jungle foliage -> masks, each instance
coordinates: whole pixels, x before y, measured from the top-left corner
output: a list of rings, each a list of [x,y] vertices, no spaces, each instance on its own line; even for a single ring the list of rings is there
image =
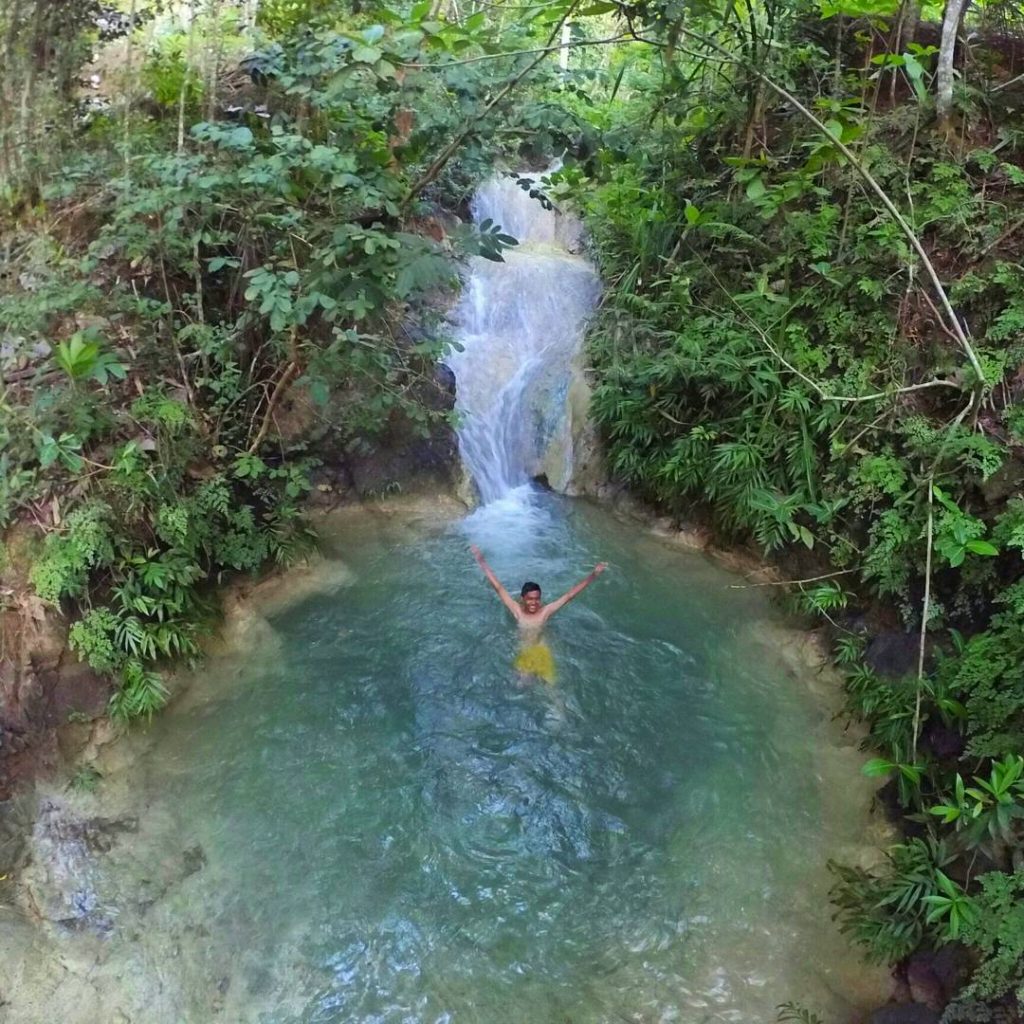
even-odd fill
[[[410,330],[406,311],[420,296],[449,288],[468,253],[496,259],[513,240],[494,226],[440,225],[438,205],[457,210],[488,167],[526,134],[543,153],[562,147],[579,124],[569,111],[539,114],[537,101],[494,102],[507,78],[507,64],[462,65],[454,55],[486,42],[482,20],[434,21],[423,3],[402,15],[355,16],[345,5],[263,7],[274,33],[240,23],[233,4],[199,8],[185,27],[153,8],[159,32],[121,21],[113,43],[135,59],[138,75],[106,107],[74,99],[66,61],[38,52],[52,17],[9,24],[8,46],[52,86],[39,94],[66,119],[51,141],[31,135],[25,118],[7,124],[5,276],[0,285],[4,386],[0,398],[0,526],[27,517],[46,534],[31,575],[39,597],[73,615],[70,644],[92,667],[118,681],[111,711],[124,718],[150,714],[166,700],[160,665],[198,654],[198,637],[216,609],[211,582],[298,555],[310,541],[300,513],[312,470],[323,451],[367,451],[386,430],[410,437],[437,430],[448,416],[433,398],[435,365],[445,340],[439,329]],[[103,45],[86,18],[67,23],[79,56]],[[547,32],[545,17],[525,32]]]
[[[704,509],[720,534],[752,542],[802,581],[791,587],[800,606],[827,620],[847,675],[847,711],[869,725],[867,774],[885,777],[909,834],[878,871],[834,865],[836,918],[873,960],[896,962],[919,947],[966,941],[981,960],[966,996],[1024,1006],[1018,912],[1011,909],[1024,853],[1023,501],[1024,459],[1024,277],[1015,254],[1024,210],[1024,161],[1014,83],[1001,67],[1005,48],[1024,28],[1016,10],[983,8],[974,17],[977,62],[962,68],[952,137],[935,104],[936,45],[905,27],[903,5],[856,22],[836,8],[817,16],[800,6],[767,3],[717,9],[656,4],[622,11],[633,39],[592,104],[605,144],[598,158],[569,166],[551,181],[551,195],[572,195],[584,208],[608,292],[590,335],[595,415],[604,429],[612,473],[658,506],[680,514]],[[871,618],[919,638],[918,671],[884,679],[862,661]]]
[[[402,311],[453,276],[453,259],[474,252],[498,259],[509,238],[457,227],[438,242],[427,221],[442,208],[461,210],[474,182],[504,159],[532,164],[562,153],[564,166],[544,183],[545,202],[573,201],[585,214],[607,292],[590,334],[594,405],[615,477],[667,511],[707,510],[719,531],[807,571],[793,589],[803,607],[831,623],[850,713],[869,724],[870,774],[887,777],[908,835],[878,872],[835,865],[837,918],[873,959],[895,962],[922,945],[967,942],[979,962],[960,1016],[986,1020],[978,999],[1021,1010],[1021,876],[1024,810],[1024,497],[1024,272],[1015,256],[1024,219],[1023,88],[1014,78],[1022,17],[1009,2],[969,9],[951,87],[951,48],[928,21],[952,9],[903,3],[692,2],[496,4],[425,3],[370,11],[326,0],[216,3],[166,32],[158,9],[135,3],[114,29],[130,72],[111,101],[85,104],[73,85],[98,34],[88,18],[57,24],[53,8],[22,0],[35,19],[3,21],[7,68],[21,68],[53,133],[16,102],[2,116],[6,250],[14,271],[0,287],[0,341],[15,353],[0,402],[0,519],[32,518],[48,533],[32,576],[40,596],[75,615],[71,642],[95,667],[120,679],[114,710],[146,715],[163,700],[159,663],[194,653],[215,578],[293,555],[305,540],[300,511],[319,437],[336,448],[364,444],[396,421],[428,431],[435,417],[420,398],[441,344],[402,336]],[[884,679],[863,662],[867,621],[884,616],[921,640],[917,671]],[[296,394],[306,400],[303,429],[283,429],[278,420]],[[56,29],[70,40],[59,59],[40,42]]]

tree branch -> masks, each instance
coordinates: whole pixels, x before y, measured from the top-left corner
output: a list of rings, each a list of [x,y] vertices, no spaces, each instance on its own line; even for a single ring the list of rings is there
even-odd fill
[[[974,405],[979,403],[986,380],[981,364],[953,308],[935,269],[919,238],[876,179],[854,153],[818,117],[790,92],[758,68],[746,65],[713,39],[684,27],[680,31],[684,35],[710,48],[732,62],[747,69],[808,121],[838,149],[876,195],[889,215],[900,229],[922,262],[946,316],[951,331],[966,355],[977,377]]]
[[[860,403],[938,387],[944,387],[961,390],[955,382],[935,378],[929,381],[871,393],[867,395],[855,396],[835,395],[827,393],[821,385],[791,364],[775,347],[764,330],[737,302],[702,258],[706,269],[723,293],[745,319],[752,329],[759,334],[765,346],[780,363],[815,391],[823,401],[831,401],[844,404]]]
[[[576,6],[575,2],[566,9],[555,28],[549,40],[549,46],[545,48],[501,89],[476,118],[469,122],[442,151],[422,175],[410,188],[403,200],[401,208],[404,213],[419,194],[436,179],[447,163],[471,133],[476,123],[484,118],[511,93],[513,89],[537,67],[552,50],[550,44],[559,34],[562,26],[574,12]]]
[[[473,57],[445,62],[429,63],[403,62],[398,65],[412,70],[441,69],[510,57],[551,53],[565,49],[636,41],[632,35],[619,35],[593,40],[587,39],[571,41],[567,44],[481,55]]]

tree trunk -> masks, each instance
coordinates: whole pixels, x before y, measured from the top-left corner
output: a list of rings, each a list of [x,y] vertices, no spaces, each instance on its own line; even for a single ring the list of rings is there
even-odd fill
[[[951,128],[953,81],[953,65],[955,48],[961,20],[970,0],[947,0],[944,11],[941,38],[936,77],[936,108],[940,130],[949,135]]]

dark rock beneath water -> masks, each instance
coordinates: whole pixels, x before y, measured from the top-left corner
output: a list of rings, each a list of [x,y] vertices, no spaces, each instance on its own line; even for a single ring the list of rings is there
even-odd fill
[[[873,1012],[868,1018],[868,1024],[939,1024],[940,1018],[940,1013],[929,1007],[919,1003],[905,1003],[903,1004],[892,1004],[881,1008]]]
[[[205,852],[199,844],[184,851],[183,858],[184,866],[183,879],[200,871],[207,863]]]
[[[28,882],[34,906],[44,919],[69,928],[107,934],[114,927],[111,909],[105,907],[97,889],[96,854],[108,852],[118,841],[120,834],[137,831],[138,819],[80,818],[58,802],[47,800],[41,805],[31,838],[31,867]]]

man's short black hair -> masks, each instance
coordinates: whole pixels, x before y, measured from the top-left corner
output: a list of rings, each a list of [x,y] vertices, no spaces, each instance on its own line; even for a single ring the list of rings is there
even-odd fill
[[[521,596],[524,597],[529,593],[534,592],[541,592],[541,587],[536,582],[528,581],[522,585],[521,592]]]

